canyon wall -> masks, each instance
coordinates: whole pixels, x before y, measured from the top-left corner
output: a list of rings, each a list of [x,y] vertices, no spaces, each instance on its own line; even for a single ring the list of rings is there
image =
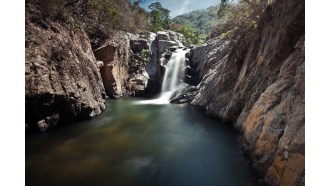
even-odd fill
[[[133,96],[150,97],[154,96],[160,92],[162,74],[161,65],[161,61],[164,60],[164,53],[166,53],[170,47],[182,47],[185,40],[182,34],[171,31],[164,31],[156,33],[147,32],[135,34],[116,30],[108,30],[106,34],[106,40],[94,50],[95,57],[103,65],[101,68],[101,73],[107,96],[111,98],[118,98],[124,96]]]
[[[48,16],[44,6],[27,2],[26,6],[25,75],[25,102],[26,132],[33,132],[44,131],[56,126],[90,118],[100,114],[105,108],[105,99],[109,97],[114,98],[125,96],[153,96],[160,92],[161,75],[160,62],[162,55],[169,46],[181,46],[184,41],[183,35],[170,31],[155,33],[146,32],[134,34],[116,30],[105,30],[103,26],[92,29],[88,29],[86,33],[78,21],[69,16],[59,14],[55,16]]]
[[[88,37],[84,31],[78,28],[74,29],[60,22],[51,20],[43,16],[43,11],[36,6],[27,3],[26,8],[26,18],[25,65],[25,106],[26,128],[28,132],[37,131],[44,131],[57,125],[70,123],[79,120],[91,118],[101,113],[105,108],[104,101],[105,93],[97,62],[93,54]]]
[[[305,4],[303,0],[291,0],[283,1],[279,0],[274,2],[266,8],[261,17],[257,27],[246,30],[234,31],[233,37],[229,39],[219,37],[210,40],[205,44],[194,49],[188,54],[189,62],[196,74],[195,80],[198,86],[189,86],[173,99],[172,102],[187,102],[206,111],[207,113],[224,121],[233,123],[241,132],[241,141],[243,149],[260,184],[275,185],[304,185],[305,171],[305,69]]]

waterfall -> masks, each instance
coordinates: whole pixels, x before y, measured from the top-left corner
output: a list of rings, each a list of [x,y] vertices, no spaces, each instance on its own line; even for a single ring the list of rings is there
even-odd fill
[[[147,104],[165,104],[169,103],[171,96],[176,89],[180,88],[183,84],[184,86],[183,79],[185,75],[184,73],[185,61],[185,56],[186,54],[189,50],[178,49],[173,52],[171,57],[167,64],[162,65],[166,68],[162,84],[161,94],[159,98],[152,100],[142,101],[138,103]]]
[[[185,55],[188,51],[181,49],[176,49],[178,50],[174,51],[170,59],[166,65],[165,68],[166,68],[164,78],[163,78],[161,94],[160,99],[162,99],[165,101],[169,101],[170,98],[173,92],[179,88],[183,83],[184,74],[185,60]]]

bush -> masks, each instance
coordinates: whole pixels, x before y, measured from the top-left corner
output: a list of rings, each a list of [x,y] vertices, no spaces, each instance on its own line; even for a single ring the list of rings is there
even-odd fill
[[[189,45],[196,44],[200,44],[204,42],[206,37],[206,35],[202,33],[204,32],[202,31],[197,28],[192,27],[192,26],[187,24],[185,25],[180,25],[176,23],[172,23],[174,24],[171,24],[170,29],[177,32],[181,33],[185,36],[186,40],[186,43]]]
[[[105,30],[116,29],[131,32],[136,32],[147,31],[151,28],[148,17],[148,14],[136,4],[132,4],[130,0],[61,0],[27,0],[25,4],[32,4],[36,5],[41,8],[42,12],[44,18],[50,18],[67,24],[70,28],[74,29],[82,27],[88,32],[96,26],[105,28]]]
[[[260,16],[267,6],[271,1],[267,0],[241,0],[237,2],[222,1],[220,7],[218,11],[218,18],[226,20],[223,23],[218,25],[217,28],[207,37],[210,38],[215,37],[221,35],[227,38],[234,34],[229,31],[238,30],[244,30],[251,29],[253,30],[257,28],[257,24]]]

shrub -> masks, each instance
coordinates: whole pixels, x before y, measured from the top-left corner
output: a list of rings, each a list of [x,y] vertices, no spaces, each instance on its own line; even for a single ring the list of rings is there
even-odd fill
[[[221,2],[220,7],[218,11],[218,18],[226,20],[223,23],[219,24],[215,30],[210,35],[208,38],[219,36],[219,35],[226,36],[229,31],[236,30],[243,30],[252,29],[252,30],[256,29],[259,18],[261,14],[265,9],[267,5],[272,2],[269,0],[241,0],[237,2],[231,1],[225,1],[227,0]]]

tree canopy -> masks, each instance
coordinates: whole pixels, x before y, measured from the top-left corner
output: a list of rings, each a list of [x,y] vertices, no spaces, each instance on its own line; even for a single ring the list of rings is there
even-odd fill
[[[166,29],[169,29],[171,21],[169,16],[170,12],[169,10],[163,7],[162,6],[160,2],[156,2],[151,4],[147,7],[151,10],[150,15],[150,21],[152,26],[152,30],[154,31],[158,31]]]

